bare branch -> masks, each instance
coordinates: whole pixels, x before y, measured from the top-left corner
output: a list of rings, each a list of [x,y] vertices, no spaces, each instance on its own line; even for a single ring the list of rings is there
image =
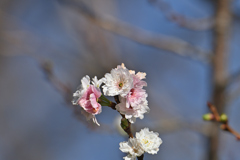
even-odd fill
[[[217,110],[220,112],[224,112],[226,105],[226,97],[227,79],[228,81],[227,74],[227,59],[229,31],[230,28],[232,15],[231,14],[231,0],[216,0],[215,3],[216,7],[214,31],[214,52],[212,64],[213,72],[213,101],[216,106],[217,106]],[[217,124],[213,124],[212,127],[212,133],[209,139],[209,141],[210,145],[208,145],[209,155],[208,159],[211,160],[219,160],[218,155],[219,141],[220,135],[219,131],[218,126]]]
[[[236,137],[237,140],[240,140],[240,133],[239,133],[230,127],[229,123],[227,119],[227,117],[225,121],[222,121],[217,110],[217,109],[213,104],[209,103],[208,102],[208,106],[213,115],[213,121],[218,122],[220,125],[221,123],[221,129],[228,132],[232,134]]]
[[[157,7],[163,14],[167,19],[175,23],[181,27],[183,27],[191,30],[200,31],[212,29],[214,25],[214,18],[204,18],[200,19],[186,18],[185,16],[178,13],[174,12],[171,6],[166,2],[162,0],[148,0],[148,2]]]
[[[81,2],[76,3],[67,1],[69,2],[64,2],[68,5],[74,8],[79,11],[90,21],[97,26],[105,30],[116,34],[127,38],[141,44],[153,47],[159,49],[169,51],[178,55],[185,57],[190,57],[190,58],[199,60],[204,62],[208,62],[211,61],[212,52],[210,51],[205,51],[201,49],[196,47],[185,41],[177,38],[164,35],[147,31],[137,27],[131,25],[112,18],[103,18],[102,16],[98,16],[89,8],[84,4]]]

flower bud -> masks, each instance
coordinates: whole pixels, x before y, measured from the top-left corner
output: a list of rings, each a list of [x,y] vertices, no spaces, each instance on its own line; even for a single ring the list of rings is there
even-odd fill
[[[203,120],[208,121],[210,121],[214,119],[214,117],[212,113],[208,113],[206,114],[205,114],[202,116]]]
[[[124,118],[122,118],[121,121],[121,127],[124,129],[122,130],[126,130],[128,127],[128,120]]]
[[[220,119],[220,121],[224,123],[228,121],[228,116],[225,114],[221,114]]]

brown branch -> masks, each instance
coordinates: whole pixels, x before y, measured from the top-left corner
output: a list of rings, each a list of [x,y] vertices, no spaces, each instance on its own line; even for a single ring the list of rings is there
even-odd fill
[[[239,133],[230,127],[229,123],[227,119],[223,121],[222,119],[221,121],[221,117],[220,117],[216,107],[212,104],[210,103],[207,104],[209,108],[213,115],[213,121],[218,122],[220,125],[221,123],[221,129],[225,131],[229,132],[234,135],[237,139],[238,140],[240,140],[240,133]]]
[[[115,101],[118,105],[120,102],[120,101],[118,97],[119,96],[114,96]]]
[[[218,112],[222,113],[225,109],[226,105],[226,101],[227,75],[227,63],[228,53],[227,55],[228,49],[228,42],[229,30],[231,23],[231,9],[230,11],[231,0],[215,0],[215,22],[213,36],[214,53],[213,58],[212,65],[213,75],[212,73],[213,85],[213,94],[212,96],[213,102],[217,107]],[[209,155],[208,159],[211,160],[218,160],[218,154],[220,133],[217,124],[213,124],[211,128],[211,134],[209,139],[209,143],[208,147]]]
[[[214,18],[208,18],[196,19],[190,18],[192,19],[185,17],[185,16],[175,12],[170,5],[170,4],[165,1],[161,0],[148,0],[149,3],[157,7],[163,14],[167,19],[175,23],[181,27],[183,27],[191,30],[200,31],[211,29],[214,25]]]
[[[228,131],[234,135],[237,139],[238,140],[240,140],[240,133],[239,133],[233,129],[228,125],[226,126],[225,126],[227,131]]]
[[[214,117],[214,119],[218,122],[220,122],[220,117],[218,112],[215,106],[213,105],[209,102],[207,104]]]
[[[190,57],[190,58],[199,60],[204,62],[208,62],[211,60],[212,52],[210,51],[205,51],[192,45],[189,43],[181,39],[164,35],[147,31],[132,25],[126,23],[119,20],[115,20],[114,18],[104,18],[100,16],[95,13],[87,6],[82,2],[74,2],[64,1],[64,3],[80,12],[84,17],[95,25],[105,30],[118,35],[129,39],[135,42],[145,45],[153,47],[158,49],[165,50],[178,55],[185,57]]]

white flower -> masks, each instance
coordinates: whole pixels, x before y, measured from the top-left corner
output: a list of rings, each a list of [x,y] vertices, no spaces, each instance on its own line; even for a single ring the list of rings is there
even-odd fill
[[[138,157],[141,156],[144,152],[144,151],[141,146],[140,142],[135,138],[129,138],[128,142],[121,142],[120,144],[120,148],[119,148],[122,152],[127,153],[129,154],[125,157],[123,158],[126,160],[135,160],[137,156]]]
[[[155,154],[158,152],[159,148],[159,147],[162,143],[162,142],[161,138],[158,137],[159,134],[155,132],[151,131],[150,132],[148,128],[144,128],[139,132],[136,133],[136,138],[129,138],[128,142],[122,142],[120,143],[120,147],[119,149],[123,152],[129,154],[125,157],[123,158],[126,160],[136,160],[136,157],[138,157],[145,153],[146,152],[150,154]]]
[[[137,131],[136,135],[136,139],[141,143],[141,145],[145,152],[149,153],[150,154],[157,154],[158,150],[159,150],[159,146],[163,143],[162,142],[161,138],[158,137],[159,134],[157,132],[149,131],[149,129],[147,128],[142,129],[139,133]]]
[[[88,75],[86,75],[86,76],[82,78],[81,83],[82,84],[78,87],[76,92],[74,94],[73,92],[73,97],[72,104],[74,105],[78,105],[78,102],[81,97],[89,87],[90,85],[90,79]]]
[[[95,87],[99,88],[103,82],[104,84],[106,80],[105,78],[102,78],[98,80],[96,76],[92,79],[92,83]]]
[[[125,97],[133,87],[133,77],[130,73],[128,69],[122,63],[122,66],[117,66],[117,68],[111,70],[111,73],[109,73],[105,74],[105,77],[106,81],[104,87],[103,85],[103,89],[104,95],[111,96],[122,95],[120,96]]]
[[[136,156],[133,156],[129,154],[125,157],[122,158],[125,160],[136,160]]]

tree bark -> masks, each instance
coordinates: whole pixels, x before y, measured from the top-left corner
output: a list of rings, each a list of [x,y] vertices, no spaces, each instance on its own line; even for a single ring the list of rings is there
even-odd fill
[[[227,65],[228,39],[228,35],[231,22],[231,15],[230,8],[231,0],[216,0],[216,10],[214,32],[214,55],[212,63],[213,75],[212,74],[213,84],[213,92],[212,99],[213,97],[213,102],[217,108],[220,114],[224,112],[226,103],[226,94],[225,92],[227,84]],[[218,160],[218,156],[219,138],[220,134],[218,126],[218,124],[217,123],[212,125],[212,131],[210,136],[209,153],[209,160]]]

